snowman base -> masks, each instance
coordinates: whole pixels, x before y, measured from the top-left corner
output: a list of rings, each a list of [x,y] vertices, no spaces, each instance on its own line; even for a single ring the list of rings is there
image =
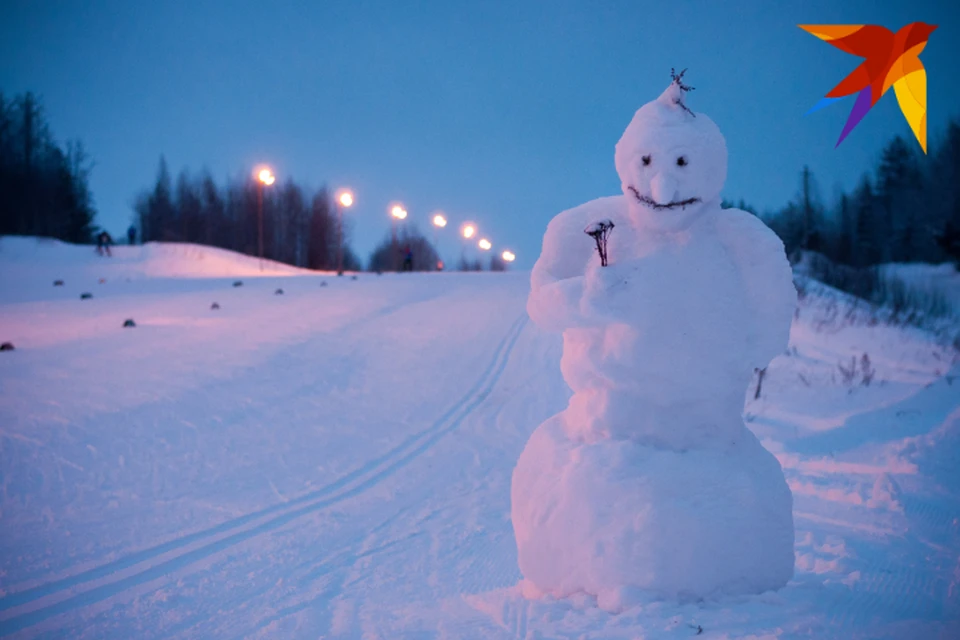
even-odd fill
[[[587,443],[573,436],[564,412],[543,423],[530,438],[514,471],[512,483],[512,517],[525,593],[567,597],[581,592],[596,596],[600,606],[614,611],[647,598],[690,601],[730,595],[753,594],[782,587],[792,577],[794,567],[792,497],[778,462],[741,423],[737,442],[682,451],[653,447],[627,439],[602,439]]]

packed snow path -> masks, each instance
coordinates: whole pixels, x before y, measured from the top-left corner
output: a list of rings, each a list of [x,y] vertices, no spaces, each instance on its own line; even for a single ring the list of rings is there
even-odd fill
[[[13,341],[16,351],[0,353],[0,636],[20,638],[595,637],[740,637],[957,637],[960,633],[960,379],[953,353],[924,334],[846,316],[833,293],[807,295],[793,328],[791,352],[773,361],[759,400],[746,403],[747,423],[782,463],[795,498],[796,577],[780,592],[716,603],[650,603],[611,616],[586,598],[560,602],[522,599],[509,504],[510,474],[532,429],[565,405],[568,393],[559,374],[560,337],[541,333],[526,320],[527,274],[360,275],[358,280],[296,273],[253,278],[249,259],[221,255],[214,271],[205,249],[130,252],[112,264],[64,246],[35,254],[0,240],[0,342]],[[873,374],[850,370],[850,358],[868,352]]]

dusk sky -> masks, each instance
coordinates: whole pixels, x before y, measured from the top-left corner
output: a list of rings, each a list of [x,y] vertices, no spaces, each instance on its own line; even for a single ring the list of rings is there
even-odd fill
[[[529,268],[536,258],[546,223],[559,211],[620,190],[612,159],[614,145],[637,108],[658,96],[670,81],[670,67],[689,68],[685,80],[696,88],[687,103],[710,116],[725,134],[730,156],[726,198],[743,199],[762,210],[780,206],[795,194],[802,165],[810,165],[827,202],[838,185],[848,189],[874,164],[882,146],[895,132],[914,140],[891,90],[838,149],[833,148],[853,103],[853,97],[808,116],[803,114],[861,61],[796,28],[799,23],[878,24],[895,30],[915,20],[939,25],[921,56],[928,73],[929,136],[934,145],[948,118],[960,116],[960,9],[947,0],[810,2],[572,2],[352,1],[348,2],[4,1],[0,8],[0,89],[7,97],[30,90],[41,96],[56,139],[81,139],[95,163],[91,182],[100,224],[120,238],[131,221],[133,195],[152,185],[162,153],[173,171],[209,169],[218,180],[248,172],[259,163],[270,163],[280,180],[290,177],[311,186],[352,187],[358,200],[352,211],[353,245],[363,260],[389,229],[388,203],[401,200],[422,229],[429,231],[428,213],[441,208],[454,224],[474,220],[497,248],[515,250],[520,268]],[[440,247],[449,260],[459,253],[453,228]]]

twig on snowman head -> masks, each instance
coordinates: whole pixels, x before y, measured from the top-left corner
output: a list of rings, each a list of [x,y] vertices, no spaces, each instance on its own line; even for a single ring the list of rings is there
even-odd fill
[[[682,79],[687,70],[685,67],[678,75],[675,71],[675,68],[671,68],[671,78],[674,83],[677,84],[680,90],[680,95],[673,101],[675,103],[692,116],[696,117],[694,113],[683,103],[683,93],[695,90],[695,88],[683,83]]]
[[[583,231],[588,235],[594,238],[601,261],[601,266],[605,267],[608,263],[607,257],[607,241],[609,234],[614,227],[614,223],[610,220],[603,220],[591,224]]]

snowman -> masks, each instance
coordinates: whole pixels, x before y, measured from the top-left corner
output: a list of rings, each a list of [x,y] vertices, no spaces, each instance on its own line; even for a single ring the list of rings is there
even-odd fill
[[[566,409],[537,427],[521,455],[511,480],[512,515],[525,594],[561,597],[583,592],[595,596],[602,608],[619,609],[645,596],[685,600],[761,592],[783,586],[794,572],[792,498],[779,463],[742,423],[743,397],[753,375],[786,349],[797,296],[782,243],[758,218],[741,210],[720,208],[720,193],[726,179],[727,153],[724,136],[708,117],[687,108],[681,73],[660,96],[637,111],[615,148],[615,163],[624,195],[601,198],[556,215],[547,227],[541,255],[532,271],[528,313],[538,327],[563,334],[562,374],[573,393]]]

